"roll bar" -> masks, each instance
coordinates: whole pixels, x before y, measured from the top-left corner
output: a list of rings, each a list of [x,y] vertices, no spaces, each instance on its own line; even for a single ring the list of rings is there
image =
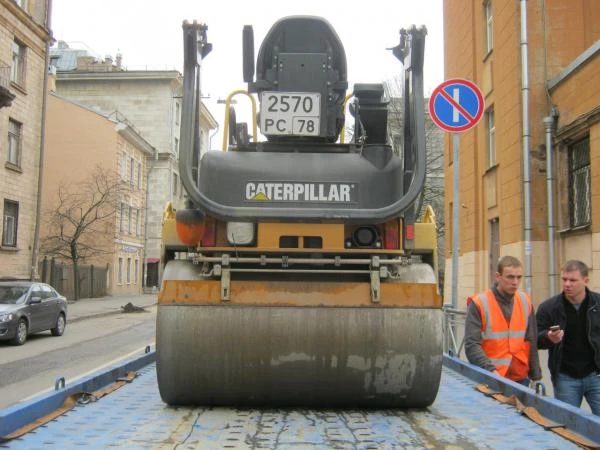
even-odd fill
[[[207,42],[206,34],[207,26],[196,22],[190,24],[186,20],[183,24],[184,44],[184,71],[182,120],[180,141],[181,147],[179,164],[181,181],[189,195],[193,206],[204,212],[222,220],[254,220],[286,218],[312,220],[339,219],[383,221],[409,210],[422,191],[425,178],[426,153],[424,115],[423,74],[424,45],[426,32],[424,27],[400,31],[400,44],[392,49],[394,54],[405,66],[405,141],[404,152],[405,194],[395,202],[384,207],[371,209],[333,209],[325,211],[321,208],[298,208],[279,205],[277,207],[261,206],[233,207],[216,202],[205,195],[198,188],[199,180],[193,176],[194,158],[200,163],[199,113],[200,103],[200,72],[202,59],[211,51],[212,45]],[[245,67],[245,77],[251,73],[250,68]]]

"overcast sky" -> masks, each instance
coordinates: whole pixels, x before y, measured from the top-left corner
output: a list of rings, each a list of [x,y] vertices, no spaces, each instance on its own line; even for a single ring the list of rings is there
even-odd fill
[[[273,23],[282,17],[290,15],[315,15],[325,17],[336,30],[345,48],[348,65],[349,89],[357,82],[382,82],[401,74],[401,65],[387,48],[397,45],[399,41],[399,30],[414,25],[425,25],[428,31],[425,59],[425,95],[429,94],[443,79],[443,41],[442,0],[373,0],[353,2],[342,2],[334,0],[303,0],[298,2],[282,0],[245,1],[235,0],[200,1],[196,0],[105,0],[101,1],[79,0],[53,0],[51,26],[55,40],[64,40],[73,48],[85,48],[97,57],[122,53],[123,65],[129,69],[171,69],[182,70],[182,39],[181,24],[183,20],[203,22],[208,25],[208,41],[213,44],[213,52],[203,60],[202,94],[211,98],[204,100],[217,120],[222,123],[223,107],[215,103],[217,99],[226,97],[233,90],[246,88],[242,76],[242,28],[249,23],[254,29],[256,55],[263,38]]]

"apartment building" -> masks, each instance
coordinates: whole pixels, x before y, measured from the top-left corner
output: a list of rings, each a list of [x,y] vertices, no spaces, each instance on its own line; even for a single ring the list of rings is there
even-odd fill
[[[48,5],[46,0],[0,0],[0,198],[0,209],[2,216],[0,250],[0,277],[27,278],[37,277],[37,237],[36,218],[39,202],[38,184],[40,168],[40,156],[43,143],[44,101],[47,52],[50,36],[47,18]]]
[[[107,193],[108,202],[101,209],[104,218],[86,228],[79,242],[81,255],[85,257],[85,263],[108,267],[107,292],[112,295],[138,294],[142,292],[145,233],[144,213],[146,209],[148,161],[152,161],[155,150],[122,116],[106,115],[80,104],[71,101],[51,92],[48,99],[48,114],[44,160],[45,170],[42,189],[42,252],[54,244],[47,238],[56,234],[57,223],[51,220],[59,207],[59,189],[64,193],[73,193],[78,190],[90,192],[89,199],[83,199],[84,211],[92,204],[92,194]],[[108,180],[101,192],[93,186],[99,173]],[[62,195],[63,204],[68,203],[73,197]],[[41,256],[56,257],[56,252]]]
[[[475,82],[483,92],[485,102],[484,119],[472,130],[459,135],[459,161],[452,161],[452,135],[445,136],[447,253],[445,293],[449,303],[451,288],[451,252],[454,247],[458,252],[458,306],[464,307],[467,296],[492,284],[498,257],[505,254],[517,256],[524,262],[525,276],[523,287],[531,293],[536,304],[560,289],[560,265],[570,258],[580,259],[591,267],[591,288],[600,289],[600,92],[600,83],[592,81],[600,69],[600,3],[595,0],[550,1],[444,0],[445,78],[464,78]],[[452,243],[452,206],[454,197],[459,198],[458,243]],[[452,182],[455,169],[459,173],[460,189],[455,197]]]
[[[150,288],[159,286],[162,269],[159,264],[162,216],[167,203],[171,202],[178,208],[184,205],[186,195],[182,187],[178,169],[180,128],[182,105],[182,75],[177,71],[128,71],[122,65],[122,56],[101,60],[88,56],[74,55],[75,50],[60,42],[58,47],[51,50],[51,59],[57,70],[56,88],[59,95],[101,111],[105,114],[124,115],[156,150],[148,164],[148,194],[146,216],[146,248],[144,286]],[[217,122],[203,104],[200,120],[202,147],[208,150],[209,132],[217,127]]]

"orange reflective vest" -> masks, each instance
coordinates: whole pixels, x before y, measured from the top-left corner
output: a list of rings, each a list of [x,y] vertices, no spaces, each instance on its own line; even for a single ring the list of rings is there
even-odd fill
[[[515,381],[519,381],[528,377],[529,365],[530,342],[525,339],[528,319],[532,311],[532,304],[528,294],[519,291],[515,294],[512,315],[508,324],[492,290],[488,290],[468,298],[467,305],[472,301],[478,308],[482,323],[482,349],[492,362],[501,375]]]

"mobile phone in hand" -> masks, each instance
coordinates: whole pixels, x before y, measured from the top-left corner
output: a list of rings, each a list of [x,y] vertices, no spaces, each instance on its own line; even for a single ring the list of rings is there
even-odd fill
[[[560,330],[560,325],[554,325],[549,327],[549,331],[553,331],[552,332]]]

